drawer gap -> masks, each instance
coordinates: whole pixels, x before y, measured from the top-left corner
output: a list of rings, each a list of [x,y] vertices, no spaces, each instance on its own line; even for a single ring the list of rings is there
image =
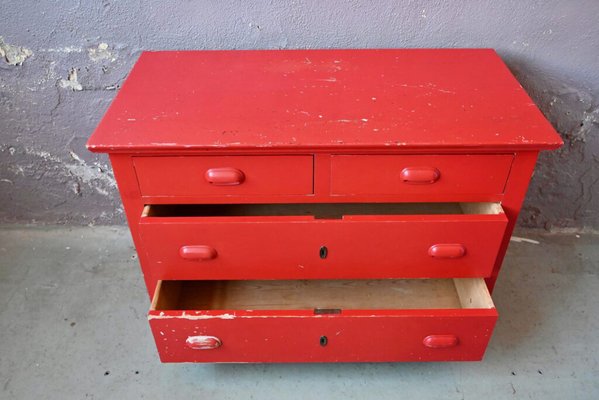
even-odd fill
[[[444,203],[329,203],[273,204],[154,204],[145,206],[142,213],[142,217],[224,217],[257,216],[311,216],[317,219],[339,219],[347,215],[449,215],[472,214],[503,214],[501,204],[492,202],[474,203],[442,202]]]
[[[475,278],[465,279],[391,279],[369,280],[301,280],[243,281],[239,280],[217,281],[160,281],[151,310],[314,310],[314,314],[335,314],[347,309],[361,310],[408,309],[493,309],[494,305],[483,279]]]
[[[315,308],[314,310],[314,314],[317,315],[322,315],[337,314],[341,314],[341,312],[342,310],[338,308],[333,309],[329,308],[324,309],[322,308]]]

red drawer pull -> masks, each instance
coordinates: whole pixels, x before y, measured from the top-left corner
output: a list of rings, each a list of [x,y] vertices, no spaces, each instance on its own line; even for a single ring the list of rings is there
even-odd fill
[[[430,335],[424,338],[423,343],[426,347],[433,348],[447,348],[456,346],[459,342],[457,336],[453,335]]]
[[[182,246],[179,251],[179,255],[186,260],[197,260],[202,261],[209,260],[213,259],[217,257],[217,251],[213,247],[202,245],[194,245],[192,246]]]
[[[451,259],[459,258],[464,256],[466,252],[466,248],[461,244],[437,244],[430,247],[428,251],[429,256],[436,258],[440,258]]]
[[[436,168],[432,167],[405,167],[401,172],[401,178],[404,183],[411,184],[431,184],[435,182],[439,179],[440,175],[440,171]]]
[[[219,186],[226,186],[239,185],[243,183],[245,179],[245,175],[241,170],[234,168],[212,168],[207,170],[204,176],[207,182],[214,185]]]
[[[223,345],[219,338],[212,336],[189,336],[186,340],[186,345],[190,348],[196,350],[206,350],[215,349]]]

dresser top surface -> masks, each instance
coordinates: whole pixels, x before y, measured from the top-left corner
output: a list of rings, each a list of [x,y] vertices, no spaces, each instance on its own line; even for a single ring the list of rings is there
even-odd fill
[[[99,152],[151,152],[203,150],[227,151],[265,149],[288,151],[295,150],[377,149],[396,150],[479,150],[486,151],[550,149],[559,147],[563,142],[496,53],[490,49],[384,49],[380,50],[255,50],[233,51],[163,51],[142,53],[122,88],[88,142],[89,150]]]

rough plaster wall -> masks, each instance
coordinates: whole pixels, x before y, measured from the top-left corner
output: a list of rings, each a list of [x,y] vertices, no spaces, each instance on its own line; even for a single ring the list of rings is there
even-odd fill
[[[567,143],[560,151],[542,154],[520,222],[526,226],[599,228],[599,197],[597,191],[599,176],[598,100],[599,88],[599,1],[377,1],[259,1],[255,2],[181,1],[38,1],[3,0],[0,6],[0,146],[0,221],[87,223],[112,223],[124,221],[115,183],[106,156],[87,153],[84,143],[108,106],[140,52],[145,49],[187,49],[441,47],[491,47],[497,50]]]

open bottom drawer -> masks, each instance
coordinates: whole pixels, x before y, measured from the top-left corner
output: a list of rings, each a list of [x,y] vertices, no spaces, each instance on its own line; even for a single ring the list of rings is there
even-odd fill
[[[483,279],[464,279],[392,280],[228,281],[159,281],[149,315],[149,321],[162,362],[291,362],[424,361],[481,360],[498,316]]]

